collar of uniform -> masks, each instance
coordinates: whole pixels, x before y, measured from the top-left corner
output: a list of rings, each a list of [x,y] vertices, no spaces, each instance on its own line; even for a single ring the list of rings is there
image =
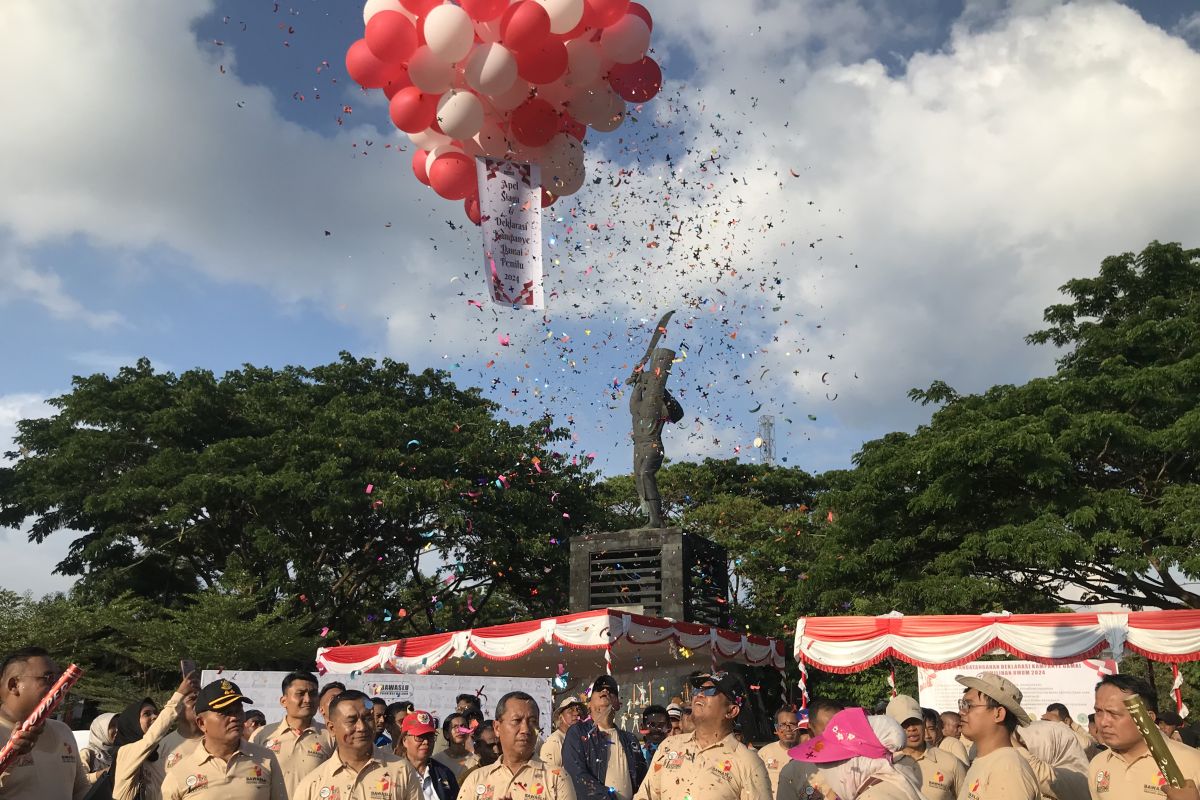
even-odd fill
[[[732,732],[722,739],[715,743],[706,747],[700,748],[696,739],[695,731],[688,734],[686,741],[697,744],[698,752],[703,752],[720,747],[723,747],[732,752],[740,744]]]
[[[502,758],[498,760],[486,769],[490,769],[489,775],[495,774],[498,770],[503,769],[511,775],[514,779],[527,769],[544,769],[545,765],[535,757],[526,762],[516,773],[512,773],[502,762]]]
[[[207,751],[203,738],[200,741],[185,758],[189,759],[189,763],[194,766],[200,766],[212,759],[219,758]],[[237,749],[226,763],[230,762],[236,757],[240,755],[245,756],[245,741],[239,743],[238,751]]]
[[[1127,767],[1132,765],[1143,758],[1152,757],[1148,748],[1139,756],[1132,758],[1128,758],[1110,748],[1101,753],[1105,758],[1107,763],[1114,759],[1121,761]]]
[[[343,769],[350,770],[353,769],[340,758],[340,753],[335,748],[329,760],[330,763],[336,764],[333,770],[334,775]],[[380,750],[377,748],[373,748],[371,755],[363,769],[365,769],[373,764],[380,766],[384,765],[384,760],[380,758]],[[358,770],[360,773],[364,770]]]
[[[290,727],[285,717],[277,726],[272,735],[277,738],[286,732],[290,732],[294,734],[299,738],[305,733],[311,731],[318,734],[323,726],[313,719],[308,726],[299,730]]]

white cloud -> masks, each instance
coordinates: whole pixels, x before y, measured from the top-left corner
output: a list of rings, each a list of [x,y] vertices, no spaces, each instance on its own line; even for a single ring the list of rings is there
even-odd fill
[[[0,241],[0,305],[23,300],[31,301],[40,306],[56,319],[69,322],[80,322],[94,329],[108,329],[122,323],[122,317],[113,311],[99,312],[90,310],[65,290],[58,275],[48,270],[39,269],[15,248]]]
[[[66,556],[71,539],[70,535],[62,534],[51,537],[42,545],[29,543],[27,529],[16,530],[0,527],[0,549],[5,553],[0,563],[0,587],[21,593],[29,592],[36,596],[67,589],[75,582],[74,578],[52,574],[55,565]],[[12,449],[18,420],[51,415],[53,409],[45,403],[45,396],[29,393],[0,395],[0,467],[12,463],[2,455]]]
[[[619,339],[625,321],[680,302],[680,295],[727,289],[720,314],[699,308],[693,330],[673,333],[712,345],[690,365],[689,381],[722,389],[708,403],[713,438],[746,438],[749,408],[820,422],[807,432],[817,447],[854,449],[855,438],[910,425],[928,414],[904,400],[904,391],[942,377],[964,391],[1049,370],[1053,353],[1022,344],[1065,279],[1093,273],[1102,257],[1159,239],[1189,241],[1200,216],[1200,164],[1187,156],[1200,121],[1200,54],[1116,3],[972,2],[945,47],[911,57],[898,75],[867,56],[894,39],[916,39],[929,34],[883,2],[756,1],[733,13],[725,0],[670,0],[655,6],[657,48],[671,61],[697,63],[697,75],[681,75],[647,111],[675,124],[662,138],[696,150],[673,164],[680,177],[717,187],[690,208],[676,195],[675,214],[694,214],[704,233],[686,232],[686,244],[726,254],[741,274],[779,259],[790,325],[773,331],[754,321],[762,296],[688,255],[642,251],[639,238],[668,211],[629,201],[661,194],[667,166],[649,161],[620,189],[590,186],[579,201],[588,218],[635,243],[624,253],[592,236],[586,259],[561,265],[562,293],[549,326],[594,311],[618,337],[595,349],[586,370],[601,382],[641,347],[642,338]],[[18,115],[0,130],[1,223],[24,246],[79,234],[106,248],[170,247],[219,280],[266,287],[284,302],[313,301],[332,316],[376,330],[385,351],[423,363],[431,350],[513,365],[528,357],[569,403],[553,348],[532,355],[497,347],[495,332],[522,333],[532,352],[546,331],[536,316],[469,312],[458,292],[478,294],[480,279],[449,280],[477,268],[476,234],[449,231],[443,220],[462,216],[411,180],[407,155],[382,148],[392,137],[379,104],[356,102],[355,127],[328,139],[281,119],[270,90],[240,81],[232,42],[215,55],[196,45],[190,24],[213,8],[208,0],[72,2],[9,0],[0,49],[11,73],[38,76],[7,87]],[[733,348],[719,318],[740,303],[744,327]],[[375,140],[370,156],[351,158],[351,143]],[[722,172],[700,169],[716,148]],[[600,158],[616,152],[610,138],[594,149]],[[79,147],[81,119],[86,121],[87,147]],[[826,426],[842,428],[834,445]]]

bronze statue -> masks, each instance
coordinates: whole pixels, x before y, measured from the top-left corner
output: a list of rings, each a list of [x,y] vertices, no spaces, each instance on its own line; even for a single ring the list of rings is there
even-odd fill
[[[656,475],[664,460],[662,430],[667,422],[678,423],[683,417],[683,408],[665,387],[675,356],[675,351],[656,347],[674,311],[669,311],[659,322],[645,355],[625,383],[631,386],[629,406],[632,418],[632,436],[634,444],[634,477],[642,510],[649,515],[649,528],[665,528],[662,517],[662,502],[657,488]]]

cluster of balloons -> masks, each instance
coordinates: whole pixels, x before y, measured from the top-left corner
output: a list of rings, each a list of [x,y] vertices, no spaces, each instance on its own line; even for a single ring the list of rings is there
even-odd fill
[[[364,8],[365,36],[349,47],[345,62],[350,76],[365,89],[381,89],[389,99],[390,119],[417,145],[412,164],[415,177],[445,199],[463,201],[467,217],[479,225],[480,215],[474,157],[483,155],[540,165],[544,206],[579,190],[586,179],[582,143],[588,127],[605,132],[614,131],[624,120],[626,103],[650,101],[662,87],[661,69],[647,54],[653,22],[645,6],[624,0],[367,0]]]

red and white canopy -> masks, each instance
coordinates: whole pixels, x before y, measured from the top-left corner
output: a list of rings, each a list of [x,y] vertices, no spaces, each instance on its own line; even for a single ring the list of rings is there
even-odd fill
[[[1048,664],[1073,662],[1095,657],[1107,649],[1119,661],[1126,649],[1158,662],[1179,663],[1200,659],[1200,610],[1039,614],[997,614],[950,616],[905,616],[896,612],[880,617],[822,617],[800,618],[797,623],[794,652],[798,662],[824,671],[843,674],[863,670],[891,657],[927,669],[959,666],[998,649],[1024,659]]]
[[[610,608],[549,618],[370,644],[319,648],[316,659],[319,671],[339,673],[385,671],[400,673],[480,674],[483,670],[495,675],[532,676],[553,672],[574,655],[589,655],[587,660],[609,666],[609,672],[632,673],[650,667],[692,659],[692,650],[705,654],[695,659],[699,666],[728,661],[783,670],[785,653],[783,643],[772,638],[738,633],[713,627],[644,616]]]

